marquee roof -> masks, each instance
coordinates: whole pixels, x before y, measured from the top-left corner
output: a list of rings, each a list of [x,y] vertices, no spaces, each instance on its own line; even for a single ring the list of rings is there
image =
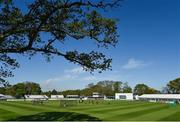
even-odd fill
[[[138,97],[141,98],[148,98],[161,99],[180,99],[180,94],[144,94]]]
[[[45,95],[25,95],[25,98],[28,99],[46,99],[49,98]]]

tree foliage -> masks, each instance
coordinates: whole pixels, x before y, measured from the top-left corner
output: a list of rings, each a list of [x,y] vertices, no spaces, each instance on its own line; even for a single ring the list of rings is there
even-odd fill
[[[168,93],[179,94],[180,94],[180,78],[177,78],[171,81],[168,82],[170,83],[168,83],[166,88],[167,88]]]
[[[147,94],[154,94],[159,93],[159,91],[144,84],[137,84],[134,89],[134,94],[138,95]]]
[[[123,83],[123,87],[121,88],[123,88],[123,92],[126,93],[132,93],[132,89],[128,84],[128,82],[124,82],[126,83]]]
[[[124,92],[130,92],[132,91],[128,89],[131,89],[130,85],[129,87],[127,83],[123,83],[127,85],[122,85],[124,84],[120,81],[114,81],[106,80],[104,81],[100,81],[95,84],[92,83],[88,84],[86,88],[81,90],[67,90],[59,93],[64,95],[73,94],[84,96],[92,96],[93,92],[97,92],[103,95],[110,96],[114,96],[115,93]]]
[[[103,47],[107,48],[110,46],[115,46],[118,40],[117,27],[115,19],[108,18],[103,16],[100,11],[103,10],[108,10],[119,5],[119,0],[110,0],[112,1],[102,0],[93,1],[87,0],[36,0],[30,3],[24,11],[20,8],[19,8],[14,4],[15,0],[6,0],[0,2],[0,61],[1,65],[0,70],[0,77],[4,77],[4,78],[12,76],[12,70],[20,66],[16,59],[10,54],[19,54],[31,57],[36,54],[39,53],[45,56],[46,59],[49,60],[54,56],[61,56],[70,61],[71,62],[81,65],[84,69],[92,72],[97,69],[100,72],[111,68],[111,59],[106,58],[104,54],[94,51],[88,53],[80,52],[77,50],[72,50],[64,52],[61,49],[63,43],[69,39],[74,39],[78,40],[88,38],[92,40],[96,43],[98,47]],[[43,34],[47,34],[49,35],[47,39],[42,38]]]
[[[53,95],[57,95],[58,93],[54,88],[51,93]]]
[[[41,88],[39,84],[32,82],[24,82],[22,83],[17,83],[17,84],[6,87],[3,87],[1,88],[3,92],[3,94],[11,95],[17,97],[15,98],[20,98],[27,94],[28,95],[32,95],[30,94],[34,95],[41,94],[42,90],[41,92]],[[4,90],[6,91],[3,91]]]
[[[9,85],[8,81],[4,80],[5,79],[0,78],[0,88],[1,86],[4,87],[10,86]]]

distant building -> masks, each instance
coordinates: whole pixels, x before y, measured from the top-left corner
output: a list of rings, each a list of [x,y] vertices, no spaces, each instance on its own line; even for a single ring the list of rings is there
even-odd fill
[[[115,93],[115,99],[118,100],[133,100],[133,93]]]
[[[102,96],[101,94],[97,92],[93,92],[92,97],[94,98],[98,98]]]
[[[81,97],[78,95],[66,95],[66,98],[71,99],[79,99]]]
[[[45,95],[26,95],[24,96],[26,100],[30,101],[37,100],[48,100],[48,97]]]
[[[156,102],[171,103],[180,103],[180,94],[144,94],[140,96],[138,96],[139,100],[147,101],[152,102]]]
[[[105,96],[104,99],[107,100],[114,100],[115,98],[115,96]]]
[[[14,99],[14,97],[10,95],[6,95],[0,94],[0,100],[7,100]]]
[[[0,100],[6,100],[5,95],[1,94],[0,95]]]
[[[63,99],[65,97],[62,95],[51,95],[51,99],[49,100],[56,100]]]
[[[88,99],[97,100],[97,99],[101,99],[101,100],[105,98],[105,96],[97,92],[93,92],[92,95],[93,96],[88,96]]]
[[[82,100],[88,100],[88,97],[82,97]]]
[[[137,100],[139,100],[139,95],[134,95],[134,99]]]
[[[4,96],[8,99],[14,99],[16,98],[10,95],[6,95]]]

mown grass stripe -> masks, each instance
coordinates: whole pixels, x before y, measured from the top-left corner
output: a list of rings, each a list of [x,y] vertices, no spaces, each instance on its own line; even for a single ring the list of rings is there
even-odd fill
[[[175,107],[171,107],[170,105],[166,104],[167,108],[165,109],[159,109],[158,111],[154,111],[143,115],[142,116],[138,116],[132,119],[135,120],[139,120],[143,121],[150,120],[151,121],[160,120],[168,116],[172,115],[180,110],[180,108],[177,107],[179,106]],[[175,115],[174,117],[176,117]]]
[[[152,104],[143,103],[145,104],[139,104],[135,105],[137,104],[133,105],[131,105],[127,106],[129,105],[125,106],[117,106],[119,107],[116,106],[112,108],[101,108],[97,109],[90,111],[92,110],[88,111],[88,110],[86,111],[93,113],[91,112],[96,113],[102,113],[103,111],[103,115],[105,113],[110,113],[111,111],[115,112],[116,111],[129,109],[127,110],[132,109],[143,107],[145,107],[150,105]]]
[[[22,109],[32,111],[30,110],[35,111],[40,111],[38,112],[47,111],[67,111],[68,109],[67,108],[63,108],[57,107],[56,108],[48,107],[44,105],[38,105],[28,104],[24,105],[26,104],[17,103],[9,102],[5,102],[4,105],[9,105],[13,107],[20,108]],[[29,107],[31,109],[25,109]],[[37,110],[32,110],[32,109],[36,109]]]
[[[41,111],[46,110],[44,108],[40,108],[38,107],[37,109],[37,106],[29,106],[21,104],[14,103],[10,102],[6,102],[1,104],[5,105],[18,108],[29,111]]]
[[[12,119],[9,118],[14,118],[13,120],[17,120],[15,118],[17,117],[26,116],[37,115],[40,113],[50,112],[51,113],[56,112],[54,113],[74,112],[88,115],[99,118],[99,119],[104,120],[138,120],[136,121],[145,120],[143,121],[152,120],[164,120],[162,121],[169,120],[180,120],[179,116],[180,112],[180,105],[175,106],[173,107],[166,104],[152,103],[143,102],[131,101],[133,102],[125,101],[111,101],[110,100],[111,104],[82,104],[78,104],[77,106],[62,108],[64,107],[59,107],[59,101],[49,101],[44,103],[44,105],[34,105],[30,102],[24,101],[26,102],[0,102],[0,120],[12,120]]]
[[[22,114],[23,115],[27,113],[29,111],[24,111],[24,109],[21,109],[19,108],[6,105],[5,105],[1,103],[0,105],[0,109],[1,108],[4,110],[10,111],[16,113],[16,114],[20,114],[21,115]]]
[[[157,111],[161,109],[166,109],[167,107],[163,105],[161,106],[154,106],[144,107],[146,108],[142,107],[137,109],[130,110],[127,112],[122,113],[121,111],[121,113],[111,117],[113,119],[114,118],[118,118],[118,120],[134,120],[134,118],[138,116],[142,116],[144,114],[150,113],[154,111]]]
[[[126,119],[129,120],[138,120],[134,118],[136,118],[136,117],[145,115],[151,113],[166,109],[168,109],[168,106],[164,105],[164,106],[155,107],[148,109],[138,111],[134,112],[131,112],[120,116],[123,116],[125,120],[125,117],[126,115],[127,118]],[[130,118],[128,119],[128,116],[130,116]]]
[[[162,121],[180,121],[180,110],[176,112],[175,113],[161,119],[159,120]]]
[[[102,118],[100,119],[104,120],[102,119],[107,120],[106,117],[108,118],[109,117],[114,116],[112,115],[123,114],[125,112],[126,113],[130,111],[136,110],[135,111],[140,108],[143,108],[141,107],[137,106],[139,107],[134,108],[136,107],[130,109],[129,107],[129,109],[125,108],[124,109],[124,110],[119,108],[116,110],[114,110],[115,108],[111,111],[107,110],[104,110],[104,108],[101,108],[102,110],[98,112],[96,112],[95,108],[94,111],[86,111],[84,110],[80,113],[84,113],[89,114],[95,117]],[[145,105],[145,102],[143,106],[141,103],[141,106],[148,107],[151,105],[149,104],[153,104],[154,106],[154,103],[146,103]],[[77,112],[79,111],[74,111]]]
[[[1,121],[4,120],[11,118],[13,118],[17,116],[18,116],[20,115],[16,113],[8,110],[3,110],[5,109],[0,108],[0,119]]]
[[[104,109],[105,110],[112,109],[123,108],[121,107],[131,106],[142,105],[142,104],[142,103],[136,103],[132,104],[133,103],[129,104],[130,103],[126,104],[122,104],[124,105],[119,104],[118,107],[116,104],[108,105],[104,106],[94,105],[94,107],[73,107],[69,109],[77,111],[78,110],[88,111],[92,111],[90,110],[94,111],[95,110],[96,111]],[[148,103],[143,103],[143,104],[146,104]]]
[[[133,101],[135,102],[131,101],[122,101],[124,102],[120,101],[109,101],[113,103],[106,105],[108,104],[101,104],[103,105],[99,104],[88,104],[82,105],[84,104],[78,104],[79,110],[91,109],[95,109],[93,108],[97,109],[97,107],[99,108],[104,107],[102,108],[106,107],[110,107],[109,108],[119,105],[117,106],[121,105],[120,106],[128,105],[132,104],[131,105],[141,104],[145,102]],[[59,101],[51,101],[46,103],[46,101],[44,104],[47,108],[47,106],[53,108],[57,108],[59,104]],[[21,102],[15,102],[18,103],[28,105],[32,105],[32,102],[27,101],[25,102],[19,101]],[[77,111],[77,106],[73,106],[71,107],[67,107],[73,109],[71,110],[76,109]],[[119,104],[116,103],[120,102],[119,103]],[[50,102],[50,106],[49,104]],[[146,102],[145,104],[147,104]]]
[[[125,115],[131,113],[135,113],[139,111],[147,110],[155,107],[155,108],[159,106],[163,106],[161,105],[156,105],[152,104],[150,107],[150,105],[140,106],[142,107],[137,107],[129,109],[119,110],[107,112],[109,113],[107,114],[111,116],[106,116],[105,119],[109,118],[115,120],[113,119],[117,118],[122,119],[120,117],[122,116],[120,115]],[[129,119],[128,117],[127,119]]]

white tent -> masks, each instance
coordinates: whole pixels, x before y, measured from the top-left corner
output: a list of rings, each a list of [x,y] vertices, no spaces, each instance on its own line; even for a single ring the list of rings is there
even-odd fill
[[[180,102],[180,94],[144,94],[138,97],[140,99],[138,100],[143,100],[153,102],[163,102],[167,103],[176,102]]]
[[[51,95],[51,100],[56,100],[63,99],[65,97],[62,95]]]
[[[0,94],[0,100],[1,100],[14,99],[14,97],[10,95],[6,95]]]
[[[31,100],[29,101],[34,100],[48,100],[48,97],[45,95],[26,95],[24,96],[26,100]]]
[[[0,100],[6,100],[5,95],[1,94],[0,95]]]

